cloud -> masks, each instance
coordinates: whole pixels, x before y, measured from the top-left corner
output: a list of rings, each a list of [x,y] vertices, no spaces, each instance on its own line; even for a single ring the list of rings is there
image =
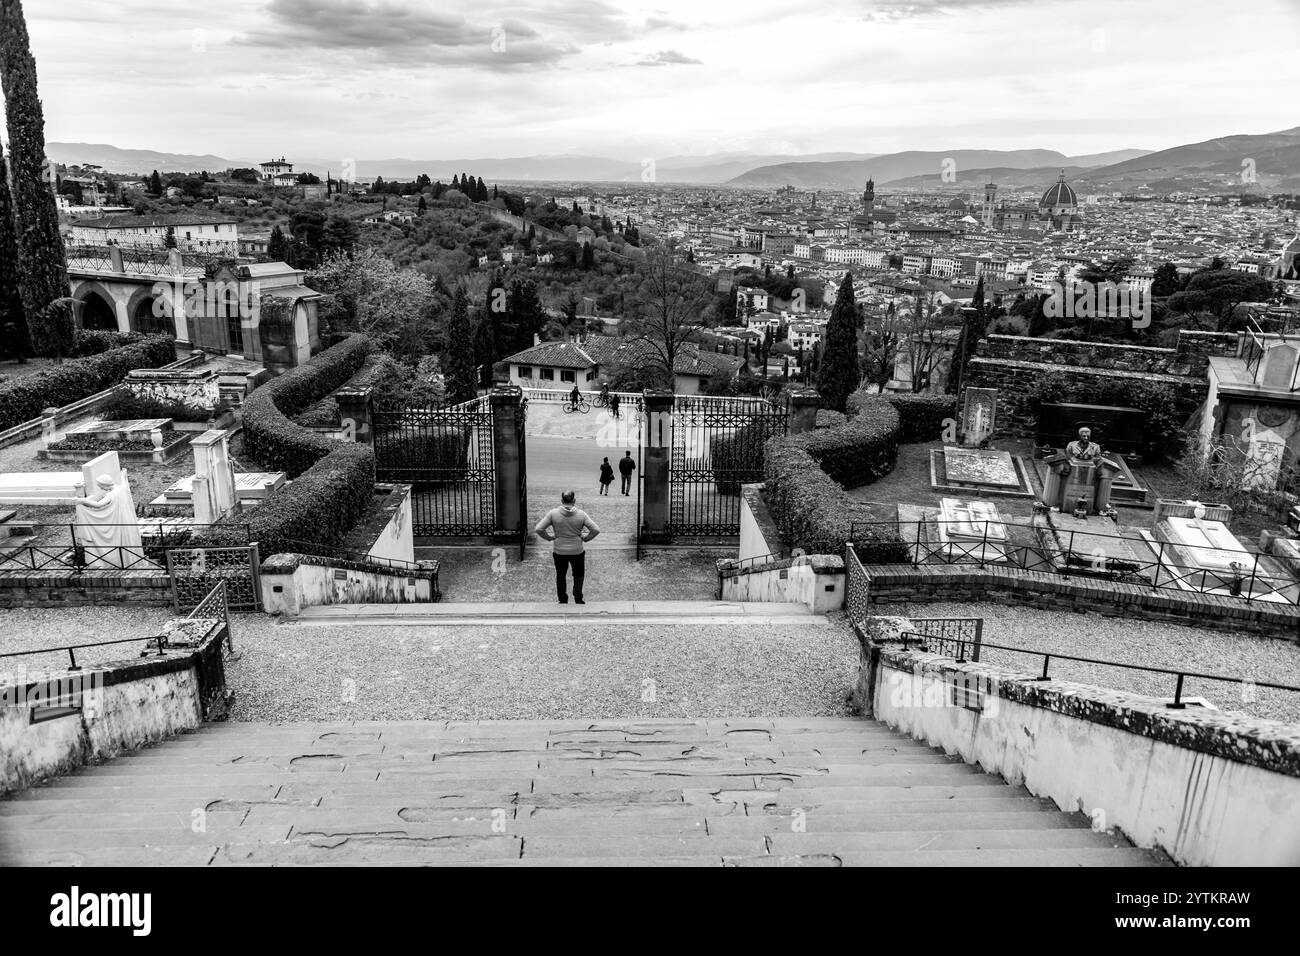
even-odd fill
[[[580,52],[580,43],[632,35],[619,10],[601,3],[581,5],[575,2],[563,2],[534,9],[522,4],[499,5],[504,17],[494,17],[495,7],[491,2],[475,6],[475,19],[404,0],[270,0],[263,9],[266,22],[233,39],[233,45],[289,53],[300,49],[352,56],[370,66],[445,66],[500,70],[546,68]]]
[[[859,5],[863,8],[862,19],[874,22],[887,22],[941,16],[1022,5],[1032,0],[859,0]]]
[[[663,50],[646,56],[637,62],[635,66],[654,67],[672,65],[696,65],[703,64],[701,60],[689,57],[676,50]]]

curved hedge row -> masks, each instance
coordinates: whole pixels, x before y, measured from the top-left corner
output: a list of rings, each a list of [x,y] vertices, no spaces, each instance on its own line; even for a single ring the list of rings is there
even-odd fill
[[[339,447],[341,443],[301,427],[290,419],[344,384],[361,368],[370,349],[369,339],[362,335],[354,335],[320,353],[304,365],[289,370],[254,391],[243,403],[243,420],[246,448],[250,456],[266,467],[284,471],[292,478],[297,478]]]
[[[146,337],[98,353],[52,365],[9,382],[0,383],[0,430],[6,430],[38,416],[47,408],[64,406],[116,385],[133,369],[155,368],[175,362],[175,341],[169,336],[155,335]]]
[[[886,402],[898,412],[900,421],[898,443],[905,444],[928,442],[941,440],[948,420],[956,421],[957,407],[957,396],[902,393],[869,394],[858,390],[848,397],[847,406],[850,414],[856,415],[864,408],[874,403]]]
[[[840,554],[850,537],[852,522],[879,520],[867,506],[851,498],[845,490],[873,483],[893,469],[900,444],[940,440],[947,420],[956,417],[956,397],[904,394],[868,394],[859,390],[848,397],[847,408],[851,418],[844,424],[768,441],[765,459],[766,496],[769,509],[786,543],[810,553]],[[908,548],[895,531],[860,530],[854,538],[857,552],[868,563],[908,562]]]
[[[250,523],[251,539],[259,542],[261,554],[267,556],[286,550],[285,539],[298,539],[337,546],[362,516],[374,498],[375,458],[369,445],[332,440],[298,426],[288,418],[344,384],[361,367],[371,346],[366,336],[354,335],[319,354],[306,364],[290,370],[253,392],[242,405],[247,454],[266,467],[285,471],[294,480],[253,512]]]

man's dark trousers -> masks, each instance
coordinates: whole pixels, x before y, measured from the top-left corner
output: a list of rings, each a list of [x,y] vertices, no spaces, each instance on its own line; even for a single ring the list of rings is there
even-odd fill
[[[631,480],[631,474],[623,474],[621,477],[621,492],[625,495],[629,493]]]
[[[567,603],[566,575],[568,568],[572,566],[573,578],[573,592],[575,600],[579,601],[583,600],[582,592],[585,573],[585,552],[571,555],[561,554],[552,554],[556,570],[556,583],[558,600],[562,603]]]

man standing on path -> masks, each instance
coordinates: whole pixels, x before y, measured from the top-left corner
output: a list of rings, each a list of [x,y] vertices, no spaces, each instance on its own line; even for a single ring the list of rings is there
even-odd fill
[[[583,584],[585,573],[585,543],[594,539],[600,532],[599,528],[586,513],[576,507],[576,494],[572,490],[561,493],[561,506],[548,512],[536,526],[535,532],[545,540],[554,542],[553,559],[556,571],[556,584],[559,603],[568,603],[566,575],[569,567],[573,569],[573,592],[576,604],[584,604],[583,593]],[[587,532],[585,539],[583,535],[584,528]]]
[[[630,450],[625,452],[625,457],[621,459],[618,466],[621,477],[621,491],[624,496],[629,495],[632,474],[636,466],[631,454]]]

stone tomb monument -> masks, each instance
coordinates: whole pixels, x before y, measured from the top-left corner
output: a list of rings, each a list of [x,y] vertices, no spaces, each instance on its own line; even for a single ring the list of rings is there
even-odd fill
[[[1050,508],[1069,515],[1080,510],[1085,514],[1101,514],[1111,512],[1111,493],[1115,477],[1123,472],[1123,466],[1117,460],[1104,454],[1099,444],[1092,442],[1090,428],[1079,428],[1078,437],[1067,445],[1065,451],[1048,457],[1044,463],[1046,467],[1043,501]]]
[[[961,499],[945,497],[935,518],[943,557],[956,561],[964,559],[982,562],[1007,561],[1007,532],[995,503],[973,499]]]
[[[1153,534],[1143,535],[1160,557],[1160,583],[1172,582],[1187,590],[1284,602],[1295,604],[1300,596],[1300,586],[1284,563],[1269,554],[1253,554],[1239,542],[1224,522],[1206,517],[1207,509],[1195,502],[1191,516],[1165,513],[1156,523]]]
[[[116,452],[108,452],[86,463],[82,470],[86,496],[76,504],[75,543],[81,547],[86,567],[92,571],[134,567],[146,560],[142,544],[141,534],[127,477],[122,469]]]
[[[961,444],[966,447],[977,448],[985,447],[995,434],[997,389],[988,388],[968,387],[962,392],[964,400],[960,426]]]

